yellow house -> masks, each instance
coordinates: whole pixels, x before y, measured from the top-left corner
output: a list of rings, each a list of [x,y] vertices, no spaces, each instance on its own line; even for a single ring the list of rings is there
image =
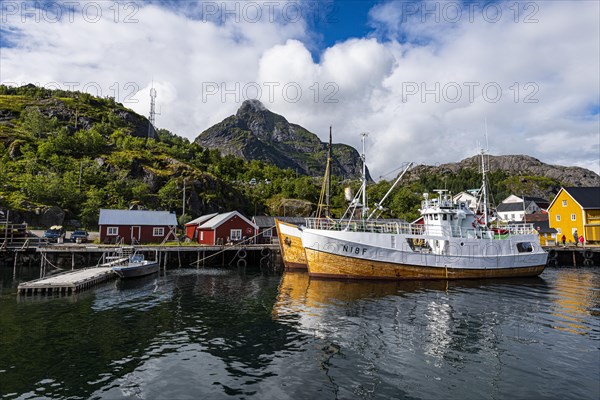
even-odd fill
[[[600,187],[562,187],[548,208],[550,227],[557,229],[557,241],[560,242],[562,235],[565,234],[567,242],[574,243],[574,234],[576,230],[578,235],[583,235],[586,243],[600,243]]]

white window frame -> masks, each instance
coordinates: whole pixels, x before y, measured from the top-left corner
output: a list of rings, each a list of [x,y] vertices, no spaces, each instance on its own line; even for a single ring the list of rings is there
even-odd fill
[[[119,227],[114,227],[110,226],[112,227],[107,227],[106,234],[108,236],[118,236],[119,232]]]
[[[268,229],[264,231],[263,232],[263,237],[267,238],[268,236],[268,238],[273,237],[273,232],[272,234],[273,229]]]
[[[567,200],[562,200],[562,205],[563,207],[567,207]]]
[[[163,237],[164,235],[164,227],[153,227],[153,237]],[[160,233],[160,234],[158,233],[159,231]]]
[[[576,221],[576,214],[571,214],[571,221]]]
[[[556,215],[556,221],[561,221],[561,216],[560,215]]]
[[[232,241],[237,240],[241,240],[242,238],[242,229],[231,229],[230,232],[230,240]]]

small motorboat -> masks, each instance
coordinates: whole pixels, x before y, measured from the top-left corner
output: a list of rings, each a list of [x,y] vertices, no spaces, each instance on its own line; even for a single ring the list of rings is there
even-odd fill
[[[155,259],[154,261],[146,260],[144,255],[136,252],[123,262],[112,266],[112,270],[122,279],[139,277],[153,274],[159,272],[159,262]]]

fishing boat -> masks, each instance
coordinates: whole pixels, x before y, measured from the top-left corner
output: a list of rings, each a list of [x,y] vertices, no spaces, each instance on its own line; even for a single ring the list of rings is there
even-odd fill
[[[439,189],[437,198],[431,198],[425,193],[420,210],[424,224],[392,223],[372,219],[368,212],[366,196],[366,178],[363,172],[362,203],[361,218],[325,221],[313,219],[307,219],[301,235],[310,277],[353,279],[457,279],[537,276],[544,270],[547,260],[547,253],[542,249],[533,224],[521,224],[511,225],[504,231],[500,232],[489,227],[485,159],[483,151],[481,152],[482,163],[484,214],[478,217],[464,202],[455,203],[447,191]],[[365,159],[363,138],[363,165]]]
[[[307,266],[306,259],[301,239],[301,232],[297,225],[281,221],[280,219],[275,219],[276,228],[283,262],[286,270],[300,270],[307,271]]]
[[[150,275],[159,272],[159,263],[155,257],[155,261],[146,260],[143,254],[135,252],[132,255],[124,259],[112,266],[112,269],[121,279],[134,278]]]
[[[301,239],[301,231],[298,225],[289,223],[276,219],[275,221],[280,248],[284,265],[286,270],[307,270],[307,264],[304,250]],[[330,217],[330,191],[332,148],[332,133],[330,128],[329,140],[325,173],[316,215],[317,219]]]

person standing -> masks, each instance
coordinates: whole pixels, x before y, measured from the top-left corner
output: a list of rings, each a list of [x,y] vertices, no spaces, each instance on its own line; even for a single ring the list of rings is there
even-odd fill
[[[584,237],[582,234],[579,238],[579,242],[581,245],[583,249],[585,241],[584,238]]]
[[[562,240],[563,247],[567,246],[566,245],[566,237],[563,233],[561,240]]]
[[[575,245],[577,248],[578,244],[579,239],[578,234],[576,229],[573,233],[574,241],[575,241]]]

